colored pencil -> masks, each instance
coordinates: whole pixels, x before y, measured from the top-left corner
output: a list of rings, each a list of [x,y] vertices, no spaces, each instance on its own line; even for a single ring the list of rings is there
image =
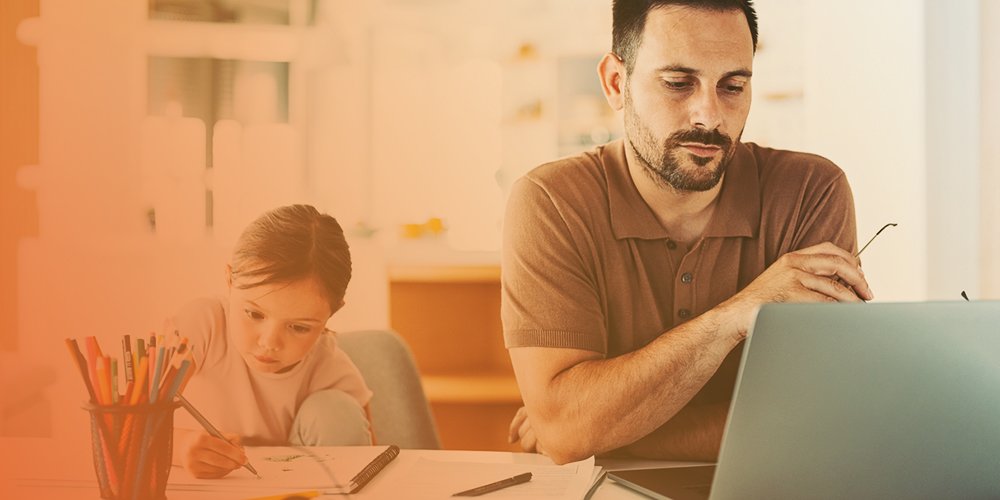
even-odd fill
[[[130,335],[124,335],[122,342],[122,350],[125,375],[126,383],[134,381],[134,367],[131,344]]]

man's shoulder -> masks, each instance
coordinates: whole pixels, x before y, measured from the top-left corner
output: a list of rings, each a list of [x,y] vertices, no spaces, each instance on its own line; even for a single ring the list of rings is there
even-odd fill
[[[784,184],[788,182],[805,183],[831,181],[843,175],[842,169],[830,160],[818,154],[796,151],[771,148],[758,145],[754,143],[744,143],[755,160],[758,170],[759,177],[764,180],[780,184]]]
[[[554,191],[558,192],[569,191],[591,190],[604,191],[607,185],[605,169],[614,166],[607,163],[612,160],[613,155],[606,154],[608,149],[615,147],[617,141],[599,146],[592,149],[544,163],[532,169],[521,178],[521,182],[529,182],[537,185],[547,191]]]

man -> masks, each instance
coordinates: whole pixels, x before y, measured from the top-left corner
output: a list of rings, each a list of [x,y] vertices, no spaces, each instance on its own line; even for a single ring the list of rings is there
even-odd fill
[[[874,298],[857,261],[853,198],[843,173],[829,161],[813,155],[775,150],[739,141],[750,107],[752,64],[757,38],[756,17],[750,0],[614,0],[613,49],[597,67],[604,94],[612,108],[624,111],[626,137],[583,154],[540,166],[515,183],[507,208],[502,265],[504,334],[525,405],[511,424],[511,438],[528,450],[540,449],[560,464],[614,451],[650,458],[714,460],[717,455],[742,345],[759,305],[770,302],[860,301]]]

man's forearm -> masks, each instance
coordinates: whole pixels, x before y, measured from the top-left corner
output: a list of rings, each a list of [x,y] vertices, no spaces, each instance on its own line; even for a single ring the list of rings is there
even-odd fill
[[[655,431],[679,412],[715,372],[722,361],[738,340],[726,338],[719,334],[719,324],[707,313],[661,336],[642,349],[612,359],[596,359],[580,362],[553,377],[542,391],[523,394],[539,441],[556,461],[569,461],[623,447]],[[530,359],[518,359],[521,355],[512,351],[516,370],[520,366],[533,366]],[[531,378],[523,371],[518,374],[519,378]]]
[[[727,402],[711,405],[686,407],[654,432],[626,447],[626,451],[637,457],[655,459],[693,461],[717,461],[729,406]]]

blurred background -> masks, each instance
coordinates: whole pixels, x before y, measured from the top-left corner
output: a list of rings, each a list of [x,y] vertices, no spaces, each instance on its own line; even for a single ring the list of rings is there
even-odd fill
[[[0,309],[0,368],[5,386],[0,436],[85,436],[81,386],[58,344],[62,338],[96,335],[109,345],[123,333],[147,334],[190,297],[223,293],[223,265],[241,227],[270,207],[307,202],[337,217],[349,234],[356,269],[344,309],[330,323],[335,330],[394,328],[409,341],[446,448],[506,449],[506,426],[520,402],[500,333],[498,262],[503,208],[510,183],[536,165],[621,137],[621,124],[602,98],[594,68],[610,46],[611,0],[97,0],[5,0],[0,3]],[[1000,160],[1000,0],[757,0],[761,38],[754,65],[753,106],[743,140],[826,155],[844,169],[853,188],[862,243],[887,222],[896,222],[865,255],[865,270],[879,301],[908,301],[1000,298]]]

